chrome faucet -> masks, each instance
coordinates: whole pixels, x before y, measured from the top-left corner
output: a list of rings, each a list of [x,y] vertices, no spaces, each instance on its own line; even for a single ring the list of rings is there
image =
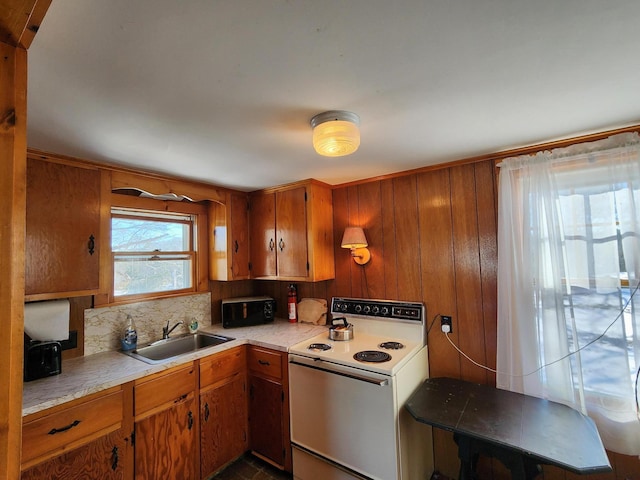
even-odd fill
[[[173,327],[169,328],[169,321],[167,321],[167,325],[163,328],[163,334],[162,338],[165,339],[169,338],[169,334],[176,328],[180,325],[183,324],[183,320],[176,323]]]

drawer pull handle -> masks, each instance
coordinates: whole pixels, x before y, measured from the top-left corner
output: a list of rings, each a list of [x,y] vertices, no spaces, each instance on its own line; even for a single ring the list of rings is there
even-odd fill
[[[69,430],[74,427],[81,423],[81,421],[79,420],[74,420],[72,423],[64,427],[57,429],[59,428],[54,428],[47,433],[50,435],[54,435],[54,434],[63,432]]]
[[[193,414],[190,410],[188,413],[188,429],[191,430],[194,424],[194,419]]]
[[[261,365],[269,366],[271,362],[263,360],[258,360],[258,363]]]
[[[93,255],[95,251],[95,239],[94,235],[90,235],[87,245],[88,251],[90,255]]]
[[[282,238],[281,238],[278,244],[281,252],[284,250],[285,246],[285,244]]]
[[[209,407],[208,402],[206,402],[204,408],[204,420],[207,421],[210,415],[210,411]]]
[[[112,450],[112,463],[111,467],[114,472],[118,467],[119,458],[118,453],[118,447],[114,446]]]
[[[176,404],[186,399],[188,395],[189,394],[185,394],[177,398],[174,402],[174,404]]]
[[[269,250],[272,251],[273,251],[275,246],[274,240],[272,237],[269,242]]]
[[[237,240],[235,240],[234,245],[234,249],[235,253],[238,253],[239,248],[239,244]]]

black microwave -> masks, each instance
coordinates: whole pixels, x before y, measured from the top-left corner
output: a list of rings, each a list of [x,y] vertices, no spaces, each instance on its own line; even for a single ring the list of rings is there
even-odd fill
[[[222,302],[222,320],[223,328],[232,328],[258,325],[273,322],[276,308],[274,299],[266,296],[257,296],[255,297],[243,297],[224,299]]]

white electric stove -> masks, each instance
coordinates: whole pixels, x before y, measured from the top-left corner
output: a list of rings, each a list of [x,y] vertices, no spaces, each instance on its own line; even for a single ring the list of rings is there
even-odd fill
[[[294,478],[302,480],[326,479],[331,480],[371,479],[390,480],[428,478],[432,472],[432,449],[430,428],[413,420],[403,407],[412,392],[428,377],[425,311],[423,303],[334,297],[331,303],[331,313],[334,320],[344,317],[346,322],[353,325],[353,340],[329,340],[329,331],[293,346],[289,351],[289,379]]]

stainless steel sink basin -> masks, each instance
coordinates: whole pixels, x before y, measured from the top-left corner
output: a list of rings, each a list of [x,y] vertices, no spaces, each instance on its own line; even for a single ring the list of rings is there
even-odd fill
[[[203,349],[213,347],[234,340],[234,338],[213,334],[199,332],[195,334],[187,334],[157,341],[131,351],[123,351],[122,353],[151,364],[161,363],[168,360],[183,354],[195,352]]]

